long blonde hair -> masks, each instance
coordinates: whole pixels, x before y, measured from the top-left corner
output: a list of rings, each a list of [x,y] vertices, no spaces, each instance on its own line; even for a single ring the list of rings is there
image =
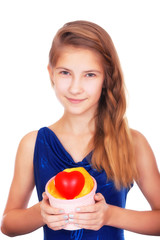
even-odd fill
[[[125,86],[122,71],[117,53],[113,43],[108,33],[101,27],[94,23],[86,21],[74,21],[66,24],[58,31],[52,43],[49,55],[49,64],[54,67],[62,47],[70,45],[76,47],[88,48],[100,53],[103,59],[103,64],[105,75],[105,77],[101,95],[95,118],[96,120],[96,130],[93,141],[94,143],[94,149],[92,157],[92,165],[98,170],[104,169],[107,175],[107,178],[113,180],[117,189],[124,187],[129,187],[138,175],[134,157],[134,152],[131,134],[125,115],[126,111],[126,105]]]

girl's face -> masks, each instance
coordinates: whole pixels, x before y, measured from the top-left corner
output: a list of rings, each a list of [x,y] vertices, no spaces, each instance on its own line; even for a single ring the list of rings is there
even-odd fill
[[[49,66],[48,68],[51,80],[53,82],[55,91],[57,97],[64,107],[65,111],[74,114],[82,114],[87,112],[93,114],[97,108],[102,89],[104,78],[104,73],[101,56],[97,53],[91,50],[83,48],[79,48],[68,46],[62,49],[59,57],[54,67],[52,68]]]

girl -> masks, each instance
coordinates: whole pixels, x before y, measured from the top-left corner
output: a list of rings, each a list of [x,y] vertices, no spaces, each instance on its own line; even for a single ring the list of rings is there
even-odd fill
[[[126,107],[125,91],[122,73],[118,57],[111,39],[105,30],[93,23],[84,21],[76,21],[65,24],[57,33],[52,44],[49,56],[48,71],[57,97],[64,107],[64,113],[61,119],[52,125],[27,134],[21,141],[17,153],[14,175],[2,223],[2,232],[10,237],[31,232],[43,226],[45,240],[58,239],[101,239],[120,240],[124,239],[123,229],[143,234],[160,235],[160,176],[153,153],[147,141],[143,135],[135,130],[129,129],[125,115]],[[94,205],[78,208],[75,214],[66,215],[63,210],[51,207],[45,192],[45,185],[50,178],[66,168],[78,167],[83,166],[96,180],[98,186]],[[125,209],[126,196],[135,179],[141,190],[151,206],[152,211],[139,212]],[[26,208],[35,184],[40,202],[30,208]],[[77,225],[82,229],[75,231],[62,230],[69,221]]]

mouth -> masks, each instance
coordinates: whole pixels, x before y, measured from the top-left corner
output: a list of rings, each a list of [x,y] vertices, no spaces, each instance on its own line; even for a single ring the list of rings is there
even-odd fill
[[[67,96],[67,100],[72,103],[75,104],[81,103],[82,102],[86,100],[86,98],[82,99],[78,99],[68,98]]]

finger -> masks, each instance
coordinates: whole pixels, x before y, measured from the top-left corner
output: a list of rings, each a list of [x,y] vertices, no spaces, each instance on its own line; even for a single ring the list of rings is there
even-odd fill
[[[41,206],[41,210],[45,212],[45,214],[55,215],[59,214],[63,214],[64,212],[64,210],[63,209],[55,208],[51,206],[50,205],[48,201],[46,200],[42,200]]]
[[[83,214],[73,214],[75,215],[69,214],[69,223],[76,224],[74,225],[80,228],[82,228],[96,230],[101,229],[99,228],[103,225],[102,224],[98,217],[97,219],[97,215],[96,213],[94,214],[95,213],[89,214],[90,213],[86,214],[82,213]]]
[[[91,230],[95,230],[96,231],[100,229],[100,227],[96,225],[89,225],[88,223],[86,224],[75,224],[75,226],[79,228]]]
[[[69,214],[69,221],[74,221],[74,222],[78,220],[82,220],[80,221],[87,220],[88,221],[97,220],[97,216],[96,212],[94,213],[83,213],[75,214],[77,213],[73,214]]]
[[[55,231],[63,229],[66,227],[67,223],[62,224],[64,223],[61,224],[63,225],[50,227],[51,229]]]
[[[48,200],[49,199],[46,193],[44,192],[43,192],[42,196],[44,200]]]
[[[64,212],[64,210],[62,209],[54,208],[49,205],[45,205],[45,204],[41,206],[41,209],[47,214],[54,215],[63,214]]]
[[[56,228],[58,227],[62,227],[60,226],[64,225],[68,223],[68,216],[67,214],[63,215],[65,214],[61,215],[53,215],[45,214],[43,211],[42,215],[44,223],[48,225],[48,227],[52,228],[52,229],[56,227]]]
[[[50,205],[48,197],[46,193],[44,192],[42,195],[43,198],[41,206],[41,210],[45,212],[47,214],[62,214],[64,213],[64,209],[54,208]]]
[[[58,222],[59,226],[61,222],[63,224],[68,222],[68,215],[47,215],[46,218],[47,222],[50,223],[57,224]]]
[[[42,197],[43,198],[42,201],[44,204],[49,205],[50,205],[48,196],[47,195],[45,192],[43,192]]]
[[[69,218],[69,223],[71,223],[80,228],[88,229],[93,230],[99,230],[102,225],[101,225],[99,220],[96,218],[95,219],[91,218],[90,219],[86,218],[76,219],[77,218],[73,219]]]
[[[67,225],[69,221],[68,220],[64,220],[64,218],[62,221],[52,222],[47,224],[49,228],[53,229],[54,230],[59,230],[63,228]]]
[[[79,212],[93,212],[97,211],[97,205],[95,204],[91,205],[75,208],[77,209],[74,211]],[[105,202],[104,196],[100,193],[96,193],[94,197],[96,202],[103,201]]]
[[[97,218],[93,218],[89,217],[90,218],[86,217],[81,217],[83,218],[77,218],[73,219],[69,218],[69,222],[71,223],[83,225],[93,225],[98,224],[98,222]]]
[[[79,213],[84,213],[95,212],[97,209],[96,204],[92,205],[90,205],[76,208],[76,212]]]
[[[95,194],[94,198],[96,202],[99,201],[104,200],[104,196],[100,193],[96,193],[98,194]]]
[[[93,226],[97,225],[97,221],[95,220],[92,221],[92,223],[86,220],[79,220],[71,223],[74,223],[76,225],[83,226],[84,229],[84,225],[86,228],[86,226],[90,226],[90,228]],[[70,221],[69,220],[69,222],[70,222]]]

